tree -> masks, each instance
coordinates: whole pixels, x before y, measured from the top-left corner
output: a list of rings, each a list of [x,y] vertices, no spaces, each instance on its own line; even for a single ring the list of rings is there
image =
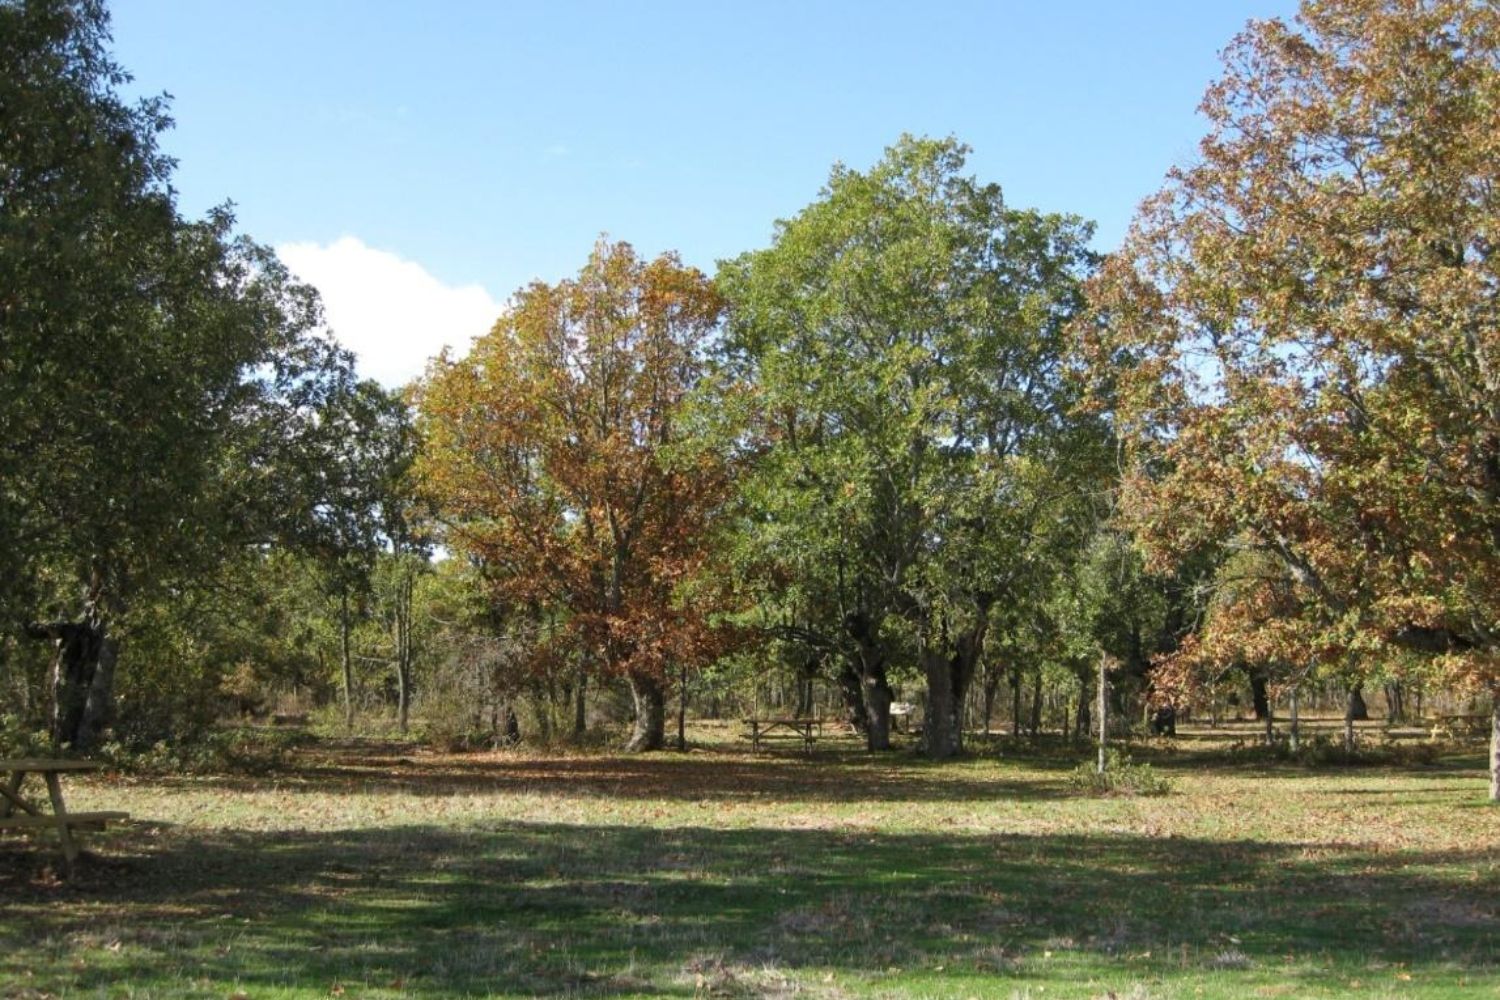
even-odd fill
[[[820,199],[778,227],[772,247],[724,264],[719,281],[731,303],[731,345],[759,404],[764,451],[752,487],[758,509],[749,527],[790,566],[808,566],[824,581],[806,590],[838,596],[846,652],[862,681],[870,749],[889,746],[889,667],[900,634],[914,643],[928,689],[924,738],[933,756],[950,756],[961,749],[960,713],[997,603],[1024,603],[1037,597],[1033,571],[1056,504],[1078,494],[1069,476],[1092,433],[1070,417],[1072,391],[1065,377],[1063,330],[1081,302],[1080,280],[1092,266],[1088,226],[1075,218],[1008,208],[998,187],[962,174],[967,148],[958,143],[905,137],[868,174],[836,166]]]
[[[404,733],[407,724],[410,676],[409,619],[412,582],[426,556],[427,544],[418,529],[416,504],[409,477],[417,441],[406,399],[372,381],[349,382],[322,402],[313,431],[304,444],[306,454],[294,464],[296,509],[306,507],[311,515],[292,527],[291,541],[314,556],[323,575],[326,592],[337,601],[340,664],[346,728],[355,724],[353,632],[357,616],[372,603],[374,578],[381,555],[388,553],[401,569],[382,581],[392,604],[393,657],[398,679],[398,713]]]
[[[547,624],[551,641],[537,645],[538,656],[576,659],[578,699],[590,674],[600,671],[627,679],[637,708],[630,750],[658,749],[664,740],[665,694],[675,664],[702,662],[717,637],[711,599],[682,600],[683,588],[711,557],[716,519],[730,495],[730,466],[722,454],[693,446],[691,396],[704,385],[708,341],[718,328],[722,306],[708,279],[670,254],[644,262],[628,244],[599,242],[577,279],[522,288],[510,308],[464,360],[438,359],[418,393],[425,447],[418,473],[448,528],[448,544],[483,564],[501,602]]]
[[[127,106],[115,92],[128,77],[107,56],[108,18],[98,0],[39,0],[0,7],[0,214],[0,553],[0,614],[54,644],[52,729],[55,741],[83,747],[95,741],[110,720],[121,624],[133,603],[207,571],[228,547],[273,537],[310,514],[309,498],[294,495],[288,471],[316,426],[319,408],[350,379],[350,358],[317,333],[320,317],[315,292],[293,282],[271,252],[232,232],[233,217],[223,208],[196,222],[179,217],[170,185],[171,162],[157,147],[157,137],[169,124],[161,98]],[[39,603],[51,606],[44,620],[33,620]]]
[[[1279,559],[1295,587],[1295,628],[1279,629],[1286,663],[1405,646],[1435,655],[1452,682],[1488,686],[1496,698],[1491,797],[1500,798],[1500,302],[1495,243],[1500,193],[1500,9],[1479,0],[1308,0],[1294,26],[1276,20],[1253,23],[1226,52],[1226,72],[1201,105],[1211,124],[1197,163],[1174,171],[1163,190],[1144,205],[1123,248],[1091,289],[1098,319],[1084,333],[1102,393],[1114,405],[1135,449],[1129,508],[1134,525],[1157,560],[1170,561],[1215,540]],[[1263,627],[1246,615],[1244,639]]]

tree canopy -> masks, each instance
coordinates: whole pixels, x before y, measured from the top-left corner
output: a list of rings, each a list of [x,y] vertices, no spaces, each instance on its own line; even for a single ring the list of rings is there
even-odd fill
[[[352,360],[322,333],[316,292],[295,282],[270,251],[235,233],[227,208],[196,221],[180,217],[170,183],[172,166],[156,141],[169,122],[162,98],[127,105],[116,91],[128,78],[109,58],[107,13],[96,0],[0,3],[0,218],[0,556],[0,615],[59,645],[54,738],[82,745],[96,739],[110,712],[120,621],[135,599],[204,575],[226,548],[290,536],[338,499],[307,493],[305,470],[329,451],[326,416],[353,391]]]
[[[1124,246],[1091,289],[1099,314],[1087,337],[1103,390],[1133,444],[1135,461],[1127,486],[1130,523],[1155,556],[1168,561],[1215,541],[1264,553],[1280,561],[1287,579],[1259,591],[1260,612],[1220,615],[1214,627],[1261,648],[1274,636],[1285,662],[1333,662],[1353,652],[1407,645],[1437,654],[1453,679],[1500,684],[1500,341],[1495,244],[1500,199],[1500,10],[1471,0],[1311,0],[1296,23],[1255,22],[1227,51],[1225,73],[1202,103],[1211,125],[1196,163],[1174,171],[1166,187],[1144,206]]]
[[[1064,370],[1064,327],[1081,305],[1081,279],[1090,268],[1089,227],[1078,219],[1008,208],[998,187],[962,174],[967,149],[957,142],[904,138],[868,174],[836,166],[820,199],[779,226],[772,246],[724,264],[719,281],[731,304],[731,349],[754,391],[765,448],[752,485],[758,510],[752,529],[792,572],[823,577],[813,589],[835,596],[848,651],[862,682],[871,747],[886,745],[890,693],[885,671],[900,635],[919,648],[927,677],[929,749],[941,757],[958,751],[961,729],[949,720],[974,671],[995,602],[1025,602],[1059,503],[1079,487],[1066,481],[1077,443]]]
[[[427,447],[418,466],[426,489],[447,522],[449,545],[481,563],[507,613],[532,615],[531,624],[548,635],[535,646],[540,657],[582,657],[580,671],[599,670],[627,677],[638,705],[633,749],[654,749],[663,743],[663,691],[669,665],[699,657],[712,643],[711,607],[683,602],[680,587],[696,574],[711,550],[714,522],[730,494],[729,469],[721,453],[692,446],[691,397],[704,381],[709,339],[718,326],[723,305],[708,279],[670,255],[642,261],[628,244],[600,242],[577,278],[550,285],[538,282],[518,292],[513,305],[464,360],[438,359],[420,389],[419,401]]]

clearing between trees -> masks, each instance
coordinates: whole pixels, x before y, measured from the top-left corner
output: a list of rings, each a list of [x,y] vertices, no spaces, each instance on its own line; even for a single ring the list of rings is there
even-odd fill
[[[446,755],[391,741],[319,741],[273,772],[256,776],[97,777],[71,786],[77,809],[128,809],[137,822],[90,840],[75,881],[56,879],[51,844],[4,841],[0,857],[0,995],[21,997],[868,996],[1126,997],[1371,996],[1493,998],[1500,989],[1500,822],[1481,796],[1485,763],[1478,747],[1401,767],[1308,767],[1247,762],[1228,743],[1251,731],[1185,732],[1175,746],[1135,750],[1174,786],[1164,797],[1085,797],[1067,782],[1077,755],[1056,744],[992,739],[975,756],[939,766],[903,752],[870,757],[851,739],[820,742],[816,751],[751,755],[734,746],[732,730],[699,725],[690,754],[542,756],[526,751]]]

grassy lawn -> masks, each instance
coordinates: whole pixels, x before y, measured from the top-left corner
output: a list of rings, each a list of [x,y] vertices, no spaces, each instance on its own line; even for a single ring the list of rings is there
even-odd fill
[[[1243,767],[1179,750],[1157,761],[1176,784],[1163,799],[1085,799],[1067,791],[1068,758],[1005,745],[957,763],[933,767],[903,752],[872,759],[847,746],[756,757],[731,749],[647,756],[438,755],[396,744],[324,743],[301,752],[292,768],[266,777],[139,779],[106,776],[69,785],[73,808],[129,809],[134,822],[92,839],[78,879],[64,884],[52,877],[50,844],[0,841],[0,995],[22,997],[876,996],[927,997],[1500,997],[1500,811],[1486,806],[1480,753],[1404,769]]]

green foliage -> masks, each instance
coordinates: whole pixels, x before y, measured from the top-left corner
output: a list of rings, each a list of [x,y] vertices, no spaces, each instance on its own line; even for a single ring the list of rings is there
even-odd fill
[[[1387,740],[1377,742],[1359,740],[1350,748],[1339,738],[1323,733],[1314,733],[1300,738],[1295,747],[1284,733],[1268,744],[1261,740],[1236,742],[1226,749],[1222,755],[1225,760],[1245,764],[1288,763],[1313,768],[1332,766],[1418,766],[1435,764],[1451,748],[1437,741]]]
[[[1154,770],[1150,764],[1133,762],[1126,752],[1109,747],[1106,751],[1106,769],[1101,772],[1093,759],[1080,763],[1068,776],[1068,785],[1075,790],[1092,795],[1160,796],[1172,791],[1172,781]]]
[[[19,714],[8,713],[0,716],[0,758],[46,757],[56,755],[45,729],[36,728],[31,720]]]
[[[304,732],[253,727],[215,729],[174,740],[160,740],[148,746],[135,746],[117,742],[104,743],[91,756],[125,772],[137,774],[233,774],[260,775],[274,772],[288,765],[294,751],[314,741],[314,737]]]
[[[345,481],[329,482],[339,456],[360,453],[348,419],[364,397],[347,354],[321,333],[317,293],[295,282],[270,250],[234,233],[231,213],[223,207],[196,221],[179,216],[171,186],[172,161],[157,146],[169,120],[161,97],[127,105],[117,91],[129,78],[107,55],[108,15],[97,0],[38,0],[0,8],[0,231],[0,582],[0,627],[47,618],[32,634],[55,634],[59,627],[87,631],[90,650],[67,673],[70,699],[89,693],[77,728],[56,738],[87,743],[111,720],[115,664],[126,678],[138,668],[165,681],[174,661],[150,656],[202,643],[188,619],[162,609],[191,598],[249,545],[304,543],[352,507]],[[190,673],[187,684],[148,685],[138,708],[165,718],[181,707],[202,715],[214,704],[203,676]],[[164,618],[174,620],[171,638],[148,634]]]
[[[729,363],[753,389],[756,462],[744,490],[743,566],[761,574],[772,617],[805,642],[856,660],[868,686],[881,687],[891,663],[926,656],[961,659],[961,675],[943,690],[966,685],[995,605],[1024,606],[1035,598],[1037,578],[1049,574],[1053,543],[1072,523],[1064,509],[1080,496],[1081,458],[1100,454],[1100,427],[1071,413],[1071,391],[1063,369],[1063,328],[1081,304],[1080,280],[1093,265],[1087,225],[1076,218],[1008,208],[998,187],[962,174],[968,149],[955,141],[902,137],[868,173],[836,166],[821,197],[791,220],[779,222],[773,246],[723,263],[717,281],[730,303]]]

